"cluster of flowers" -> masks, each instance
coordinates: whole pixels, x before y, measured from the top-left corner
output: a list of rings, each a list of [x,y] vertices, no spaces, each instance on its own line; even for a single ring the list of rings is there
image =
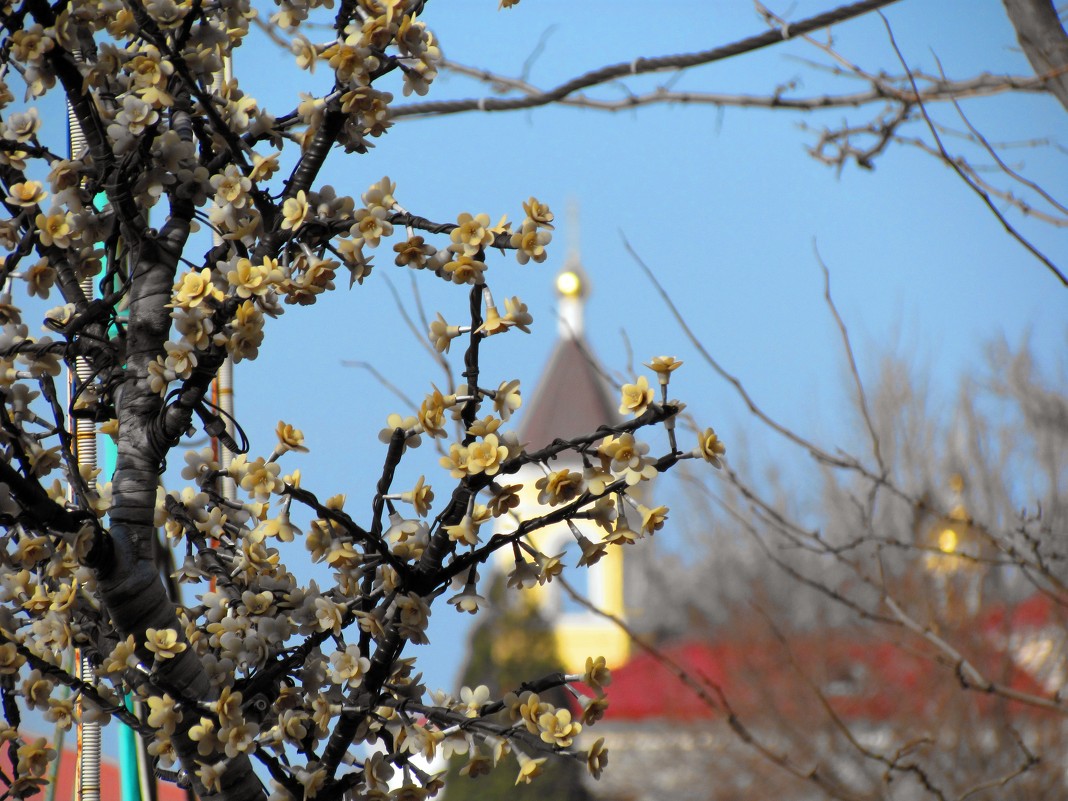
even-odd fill
[[[201,620],[188,619],[186,637],[223,690],[234,673],[254,673],[273,662],[292,638],[328,634],[340,638],[351,621],[369,641],[382,645],[391,629],[410,642],[425,643],[432,598],[406,590],[406,573],[421,560],[439,531],[456,547],[481,547],[480,526],[514,512],[522,486],[499,481],[528,458],[514,432],[501,429],[522,402],[518,381],[503,381],[493,390],[460,385],[450,394],[433,387],[414,416],[390,415],[379,438],[390,444],[400,431],[403,450],[420,447],[423,437],[446,438],[450,419],[461,428],[461,441],[451,443],[440,462],[455,480],[479,483],[462,516],[454,522],[428,520],[435,494],[422,475],[411,490],[381,496],[390,509],[379,547],[344,517],[344,496],[328,499],[304,532],[288,516],[292,489],[300,487],[300,473],[283,476],[277,458],[291,450],[304,450],[301,432],[279,422],[278,445],[269,458],[235,458],[228,474],[249,497],[239,508],[212,503],[207,492],[187,491],[171,498],[184,512],[163,520],[172,541],[188,540],[189,553],[181,572],[186,579],[204,578],[209,571],[203,544],[213,540],[230,588],[202,595]],[[580,448],[586,466],[581,472],[543,467],[544,476],[535,483],[538,501],[549,510],[565,506],[603,528],[604,536],[595,542],[568,522],[580,550],[579,566],[594,565],[613,546],[627,545],[662,528],[669,512],[665,506],[647,506],[634,500],[627,490],[658,475],[658,460],[649,456],[650,446],[626,429]],[[308,651],[301,674],[305,695],[290,700],[284,717],[262,717],[249,741],[286,746],[287,721],[320,720],[319,736],[326,735],[332,717],[345,709],[347,693],[359,686],[369,667],[370,650],[341,640],[335,652]],[[426,723],[405,722],[396,734],[425,756],[432,756],[439,740],[454,753],[470,753],[468,772],[476,774],[514,749],[523,782],[536,776],[544,759],[531,757],[488,727],[482,735],[494,758],[483,756],[470,725],[460,734]],[[683,405],[666,397],[670,377],[682,362],[660,356],[648,364],[661,387],[660,400],[644,375],[621,387],[620,412],[638,418],[652,410],[666,413],[675,458],[696,457],[720,467],[724,448],[713,430],[699,431],[697,447],[687,453],[675,449],[673,419]],[[566,749],[603,706],[603,698],[583,705],[583,718],[572,720],[570,711],[549,708],[536,695],[505,702],[515,721],[555,749]],[[516,558],[507,583],[519,589],[549,582],[563,570],[563,555],[544,555],[519,536],[538,524],[527,519],[509,538]],[[274,542],[289,542],[300,537],[313,558],[333,569],[335,589],[300,588],[282,565]],[[184,476],[208,488],[221,471],[209,451],[188,453]],[[461,591],[448,600],[459,611],[475,614],[484,600],[478,595],[476,562],[470,563]],[[266,268],[254,279],[248,266],[231,283],[230,292],[254,302]],[[467,236],[485,248],[477,219],[467,215],[450,234],[458,256]],[[250,731],[241,722],[214,735],[223,748],[242,749]],[[190,275],[175,287],[174,303],[188,306],[190,297],[211,297]],[[406,678],[407,662],[387,685],[402,688],[409,701],[423,692]],[[597,775],[606,757],[601,742],[590,751],[590,769]],[[500,330],[472,324],[463,330],[474,339],[488,338]],[[488,402],[494,411],[463,426],[470,404],[479,409]],[[484,700],[478,691],[461,694],[467,716]],[[392,505],[395,500],[413,506],[416,516],[407,518]],[[385,180],[371,189],[391,197],[393,187]],[[472,290],[490,296],[482,272]],[[439,698],[438,708],[455,710],[453,702]],[[373,740],[382,730],[371,725],[366,735]],[[637,513],[635,526],[628,521],[627,506]],[[165,732],[157,751],[167,755]],[[549,210],[532,200],[545,216]]]
[[[464,515],[456,523],[429,522],[435,492],[421,475],[411,489],[382,497],[390,505],[382,552],[345,521],[343,495],[328,499],[304,532],[289,517],[290,489],[300,487],[300,472],[282,476],[278,460],[285,452],[305,450],[301,432],[280,421],[275,451],[267,458],[236,457],[228,473],[249,499],[240,505],[213,503],[207,491],[186,490],[160,505],[166,530],[175,545],[185,540],[190,551],[179,574],[191,581],[211,573],[210,559],[223,560],[220,589],[201,596],[201,608],[187,617],[186,637],[223,692],[232,691],[234,674],[253,675],[278,658],[292,638],[328,635],[341,639],[350,621],[372,642],[383,644],[391,627],[410,642],[425,643],[432,598],[404,590],[406,570],[421,559],[439,527],[456,546],[480,547],[479,527],[516,509],[521,486],[495,481],[523,460],[523,449],[514,433],[500,430],[521,403],[518,381],[505,381],[494,390],[471,391],[464,384],[448,395],[434,387],[414,416],[390,415],[379,437],[386,444],[401,431],[404,449],[420,447],[422,436],[446,437],[446,415],[460,422],[466,404],[492,403],[494,413],[475,418],[440,462],[458,480],[487,479],[485,504],[472,497]],[[626,490],[657,475],[656,461],[649,457],[649,446],[627,431],[605,437],[585,452],[590,464],[581,472],[547,469],[536,485],[539,503],[550,509],[568,504],[604,529],[604,537],[595,543],[571,525],[580,550],[579,566],[593,565],[611,546],[628,544],[663,527],[669,510],[635,502]],[[370,666],[368,648],[340,640],[332,654],[315,647],[306,654],[301,672],[303,694],[287,695],[283,705],[252,723],[242,717],[216,724],[202,716],[196,730],[208,754],[217,744],[228,754],[265,746],[280,749],[327,735],[332,719],[346,708],[348,693],[360,686]],[[386,728],[411,752],[432,758],[438,747],[468,755],[467,772],[476,775],[512,752],[520,764],[518,782],[535,778],[543,763],[491,726],[457,729],[408,720],[389,707],[374,716],[387,722],[369,725],[366,738],[373,740]],[[504,700],[513,720],[555,749],[567,749],[579,731],[603,713],[604,695],[582,701],[582,716],[573,720],[570,710],[550,708],[534,694]],[[285,569],[273,544],[302,539],[312,558],[334,570],[334,589],[323,592],[313,583],[302,589]],[[508,584],[519,589],[552,580],[563,569],[562,554],[547,557],[516,537],[516,563]],[[621,389],[621,411],[638,417],[657,405],[649,382],[642,376]],[[208,488],[221,471],[209,450],[188,452],[183,476]],[[478,612],[477,570],[469,568],[462,591],[448,600],[459,612]],[[424,692],[407,674],[411,664],[401,659],[387,686],[410,701]],[[687,456],[700,457],[718,466],[725,448],[709,428]],[[669,376],[682,363],[662,356],[649,365],[661,378],[662,403],[682,407],[665,396]],[[465,690],[460,699],[466,717],[484,704],[483,692]],[[587,753],[591,771],[597,776],[607,757],[601,741]],[[166,725],[160,725],[154,750],[162,758],[172,757]],[[158,715],[171,714],[174,705],[158,698],[151,702]],[[394,500],[412,506],[416,516],[407,518],[391,505]],[[377,605],[360,607],[353,599],[366,599],[368,582]],[[624,510],[629,503],[641,521],[632,529]],[[439,695],[435,707],[456,711],[456,703]],[[207,764],[202,779],[208,784],[217,774],[217,768]],[[590,687],[602,687],[594,674],[583,681]],[[418,785],[428,793],[434,782],[428,777]],[[205,542],[219,543],[208,555]],[[317,768],[308,766],[313,786]],[[473,328],[473,337],[491,336]]]
[[[462,687],[458,699],[442,693],[433,694],[439,719],[456,721],[431,735],[437,739],[445,756],[463,755],[467,761],[460,770],[461,775],[475,777],[485,774],[497,766],[506,755],[513,754],[519,767],[515,784],[530,784],[542,771],[547,757],[533,757],[524,750],[520,737],[507,738],[504,733],[517,731],[529,736],[527,741],[545,745],[556,751],[571,749],[584,727],[592,726],[604,716],[608,706],[605,689],[612,681],[604,657],[586,659],[585,673],[565,677],[564,684],[579,709],[577,718],[568,708],[557,708],[532,691],[510,692],[498,701],[492,701],[488,686]],[[608,761],[608,754],[603,738],[597,738],[580,755],[593,778],[599,778]],[[576,687],[577,682],[595,693],[591,697]]]
[[[509,247],[515,250],[519,264],[544,261],[547,256],[545,247],[551,240],[553,214],[546,205],[532,197],[523,204],[525,216],[518,232],[513,232],[511,223],[504,217],[491,227],[489,215],[463,212],[450,232],[450,243],[440,251],[410,231],[408,240],[395,245],[396,263],[418,269],[427,269],[456,284],[485,285],[484,274],[487,268],[482,256],[489,247]],[[477,331],[487,335],[498,334],[512,326],[529,333],[527,326],[532,320],[525,305],[516,296],[505,301],[506,314],[502,316],[487,288],[484,294],[486,308],[484,319]],[[440,316],[432,325],[430,336],[438,351],[447,351],[452,338],[471,329],[449,326]]]
[[[235,362],[256,357],[262,343],[265,316],[278,317],[286,304],[310,305],[322,293],[333,288],[336,271],[343,264],[350,271],[351,283],[362,283],[372,270],[371,258],[364,255],[364,248],[375,248],[395,230],[390,217],[400,208],[395,198],[396,186],[387,176],[363,193],[364,207],[355,210],[352,198],[338,196],[329,185],[316,192],[299,192],[283,204],[281,227],[297,236],[302,228],[348,227],[348,237],[318,247],[318,253],[300,239],[282,260],[265,256],[259,264],[238,255],[199,270],[189,270],[175,283],[171,305],[178,341],[165,343],[165,350],[150,367],[153,389],[163,395],[172,381],[189,379],[198,363],[198,353],[222,346]],[[487,215],[460,214],[449,245],[440,251],[413,233],[394,247],[396,265],[430,270],[449,281],[483,286],[486,308],[478,333],[491,336],[513,328],[529,333],[532,317],[519,297],[505,299],[505,314],[501,316],[484,281],[485,263],[477,257],[502,234],[515,248],[519,262],[545,259],[544,247],[536,242],[547,242],[553,216],[548,207],[531,197],[524,205],[527,215],[520,228],[534,228],[535,242],[525,233],[509,234],[510,226],[504,219],[490,230]],[[210,179],[216,191],[212,219],[217,229],[252,242],[260,235],[258,213],[249,198],[252,182],[231,165]],[[437,350],[447,351],[452,340],[472,328],[448,325],[440,315],[431,325],[430,337]],[[512,389],[502,387],[495,408],[509,412]],[[234,307],[228,315],[219,314],[227,299]],[[70,314],[72,307],[64,307],[52,316],[61,323],[60,311]],[[424,423],[441,411],[427,408]],[[323,257],[327,249],[339,258]]]
[[[68,9],[61,11],[54,26],[28,24],[10,35],[10,56],[27,85],[27,97],[38,97],[54,87],[58,76],[49,55],[60,48],[80,54],[84,87],[108,99],[97,107],[110,152],[136,160],[138,166],[130,171],[131,195],[141,209],[151,208],[165,195],[179,196],[199,207],[214,199],[206,220],[225,239],[251,247],[273,220],[275,204],[258,188],[279,169],[278,152],[260,153],[253,146],[266,140],[280,149],[284,135],[308,143],[321,125],[329,104],[346,116],[340,140],[350,149],[366,148],[366,138],[382,135],[389,126],[388,105],[393,95],[371,87],[371,79],[397,68],[403,76],[405,92],[425,93],[441,56],[432,36],[409,10],[410,0],[360,0],[353,5],[357,20],[347,26],[340,41],[316,46],[297,33],[292,45],[299,66],[312,70],[317,60],[329,62],[342,88],[328,98],[306,96],[293,113],[280,121],[242,92],[235,80],[217,82],[225,54],[241,43],[255,14],[246,0],[226,0],[205,9],[188,0],[155,0],[144,5],[144,17],[122,3],[105,2],[79,9],[75,20]],[[0,246],[9,251],[20,249],[20,229],[29,217],[44,256],[20,272],[31,294],[45,298],[56,281],[60,261],[80,279],[100,272],[100,243],[108,239],[115,217],[93,207],[93,188],[85,184],[96,168],[86,154],[73,160],[49,156],[48,181],[5,179],[7,204],[24,212],[0,223]],[[192,115],[217,118],[236,157],[217,172],[210,172],[192,137],[177,130],[176,95],[178,86],[193,92]],[[354,215],[351,200],[340,200],[327,188],[287,199],[281,213],[283,229],[295,231],[308,220],[352,220],[355,229],[364,215],[385,216],[374,204]],[[0,122],[0,166],[24,174],[30,156],[41,156],[39,111],[32,108],[10,114]],[[295,252],[294,269],[305,274],[285,295],[289,302],[307,303],[326,287],[338,262]],[[336,247],[358,280],[369,267],[359,251],[365,241],[355,233]],[[313,8],[331,3],[285,3],[275,20],[286,29],[296,29]],[[0,76],[0,111],[15,100],[4,76]],[[49,316],[65,326],[73,309],[60,307]],[[98,33],[105,39],[86,50],[85,39]],[[154,37],[141,36],[142,26],[156,26]],[[241,342],[238,351],[255,352],[255,344]],[[197,87],[214,87],[211,93],[195,91]],[[175,366],[185,366],[179,353]]]
[[[432,603],[457,582],[463,588],[448,600],[461,613],[479,611],[478,568],[496,547],[512,547],[516,564],[507,581],[519,589],[553,580],[562,571],[564,554],[543,555],[524,539],[551,515],[592,519],[604,533],[594,542],[571,524],[583,566],[664,526],[668,509],[637,503],[628,492],[663,467],[636,436],[639,428],[663,421],[671,436],[670,461],[696,455],[718,466],[724,448],[710,428],[688,454],[675,447],[673,421],[682,404],[666,399],[667,379],[680,362],[664,356],[650,363],[663,389],[659,401],[644,376],[622,388],[620,411],[640,419],[599,440],[560,445],[582,456],[584,470],[550,469],[545,456],[535,490],[544,510],[491,543],[478,530],[492,520],[513,517],[521,487],[504,479],[535,460],[505,425],[522,403],[518,380],[430,391],[412,416],[391,415],[381,435],[393,454],[458,431],[439,459],[467,503],[430,519],[435,494],[422,475],[408,492],[377,491],[372,523],[363,528],[345,510],[345,495],[321,501],[302,489],[300,470],[282,473],[281,456],[306,450],[301,431],[281,422],[270,456],[235,458],[225,471],[210,450],[188,452],[182,476],[195,486],[156,494],[155,523],[184,557],[175,575],[181,582],[212,585],[168,627],[150,628],[142,640],[115,634],[101,611],[95,573],[84,566],[96,530],[90,521],[76,537],[64,539],[20,522],[26,510],[7,487],[0,497],[5,565],[0,572],[0,676],[24,702],[62,727],[121,714],[120,695],[135,692],[147,705],[153,753],[165,767],[176,760],[176,739],[196,745],[196,777],[208,791],[220,791],[229,762],[261,750],[276,755],[273,799],[313,798],[337,773],[313,757],[343,716],[360,721],[345,752],[364,743],[394,746],[360,764],[354,794],[422,799],[440,788],[440,780],[417,771],[407,756],[433,757],[438,748],[468,755],[467,773],[475,776],[511,752],[519,762],[518,782],[535,778],[544,760],[526,752],[572,750],[578,734],[604,712],[604,661],[591,660],[581,680],[597,698],[579,697],[580,713],[552,707],[533,692],[490,702],[481,688],[466,688],[458,701],[439,695],[412,716],[426,692],[411,660],[399,657],[405,642],[426,643]],[[40,143],[37,111],[8,113],[0,123],[0,174],[9,216],[0,222],[4,285],[0,299],[0,392],[3,396],[3,455],[33,481],[60,471],[75,489],[77,511],[100,518],[112,504],[110,485],[97,486],[98,470],[74,465],[53,383],[63,357],[107,350],[92,377],[78,385],[74,410],[93,416],[116,408],[116,386],[143,383],[165,399],[174,382],[209,378],[224,354],[239,362],[258,356],[267,319],[317,300],[343,266],[359,284],[372,272],[371,252],[403,227],[404,238],[393,245],[394,262],[469,288],[479,312],[467,325],[451,325],[439,313],[428,335],[443,354],[461,334],[472,343],[513,330],[529,332],[533,317],[518,296],[496,305],[487,282],[487,251],[512,249],[519,264],[544,262],[553,227],[553,212],[532,196],[518,226],[464,211],[452,225],[436,225],[405,212],[388,177],[371,186],[358,203],[328,186],[287,191],[278,202],[263,188],[279,169],[279,152],[257,152],[261,143],[297,142],[310,161],[328,116],[344,119],[335,141],[359,151],[388,128],[390,95],[371,83],[394,69],[403,74],[404,92],[425,93],[441,54],[416,15],[417,0],[353,0],[350,17],[333,41],[317,45],[295,32],[292,51],[302,69],[326,63],[336,76],[337,90],[327,97],[304,97],[292,114],[275,119],[232,80],[215,82],[225,56],[247,35],[252,12],[247,0],[152,0],[132,5],[107,0],[90,6],[39,7],[4,41],[31,98],[43,95],[62,77],[73,100],[89,99],[97,147],[73,159],[56,158]],[[164,197],[170,207],[164,232],[195,218],[211,227],[221,243],[198,268],[166,274],[173,335],[137,369],[106,333],[81,338],[85,324],[104,329],[149,270],[115,257],[118,220],[147,250],[167,248],[158,235],[135,224]],[[79,298],[78,282],[102,273],[105,242],[113,296],[105,320],[70,302],[47,312],[46,327],[67,342],[31,338],[11,297],[13,278],[32,296],[47,298],[58,287],[67,300]],[[16,766],[7,792],[17,798],[39,787],[54,750],[0,725]],[[160,671],[194,656],[213,686],[205,698],[188,698],[158,682]],[[63,655],[74,645],[100,656],[95,678],[80,687],[79,701],[55,693],[64,676]],[[298,580],[282,561],[283,545],[297,541],[333,574],[330,588]],[[282,0],[274,21],[292,32],[329,0]],[[600,740],[584,753],[591,772],[598,776],[607,756]],[[289,515],[294,500],[313,509],[311,522],[298,526]],[[26,177],[30,159],[48,160],[48,176]],[[244,497],[225,499],[216,484],[230,478]],[[58,480],[44,489],[52,500],[66,505],[66,491]],[[0,111],[14,100],[0,75]],[[439,248],[415,229],[445,234]],[[29,22],[37,13],[54,15],[54,25]],[[110,195],[104,210],[92,205],[102,188]],[[118,435],[115,418],[99,430]]]

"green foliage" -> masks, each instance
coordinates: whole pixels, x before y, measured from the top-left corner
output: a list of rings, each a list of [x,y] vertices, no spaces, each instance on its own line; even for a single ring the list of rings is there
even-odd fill
[[[497,697],[520,686],[524,680],[562,670],[562,664],[556,651],[552,625],[527,598],[528,593],[507,593],[503,576],[497,576],[490,590],[490,603],[481,614],[482,618],[471,634],[468,660],[463,668],[461,681],[464,686],[474,687],[483,684],[489,687],[491,697]],[[562,801],[587,801],[592,797],[583,784],[584,769],[580,763],[567,759],[549,760],[535,783],[515,786],[515,771],[497,770],[473,780],[458,774],[467,759],[459,755],[449,765],[443,801],[533,801],[537,799],[552,799]],[[543,693],[545,700],[557,707],[567,707],[567,692],[559,688]]]

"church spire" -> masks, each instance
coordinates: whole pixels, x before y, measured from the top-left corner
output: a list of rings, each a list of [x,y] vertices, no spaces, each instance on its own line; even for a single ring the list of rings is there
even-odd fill
[[[584,336],[584,307],[590,291],[590,281],[579,257],[577,207],[573,201],[568,208],[566,235],[568,252],[554,282],[558,300],[559,336],[547,364],[529,399],[524,400],[518,438],[531,450],[541,449],[558,439],[570,439],[593,433],[601,426],[620,422],[616,392],[610,387]],[[529,597],[552,617],[555,645],[566,672],[580,672],[590,654],[604,656],[612,668],[625,662],[631,645],[626,634],[615,625],[588,611],[566,611],[557,585],[529,589]],[[597,608],[619,618],[625,618],[623,548],[613,547],[595,564],[577,577],[573,586]],[[544,554],[562,553],[570,546],[570,553],[577,558],[574,533],[598,542],[603,533],[592,520],[575,521],[573,531],[560,522],[542,527],[531,533],[531,542]],[[537,482],[544,477],[540,468],[528,463],[514,475],[521,485],[519,505],[512,513],[517,520],[531,519],[546,512],[538,497]],[[557,456],[556,467],[580,472],[585,468],[582,455],[566,450]],[[506,536],[515,533],[515,523],[503,516],[495,521],[495,533]],[[515,561],[506,549],[499,552],[505,570],[510,570]]]
[[[556,279],[555,286],[559,298],[558,315],[558,331],[560,339],[582,339],[584,331],[584,308],[589,289],[589,282],[576,252],[571,251]]]
[[[582,266],[579,251],[579,228],[577,203],[570,201],[568,209],[567,230],[568,248],[563,266],[555,281],[555,286],[558,297],[558,332],[561,340],[582,339],[584,331],[584,308],[590,285],[588,276]]]
[[[533,447],[543,447],[558,437],[571,437],[587,434],[602,425],[618,422],[617,402],[614,392],[607,386],[597,362],[584,338],[584,306],[590,290],[590,281],[580,261],[577,244],[578,238],[577,208],[574,203],[569,205],[567,230],[568,253],[554,283],[558,298],[559,336],[548,363],[529,401],[524,401],[520,437]]]

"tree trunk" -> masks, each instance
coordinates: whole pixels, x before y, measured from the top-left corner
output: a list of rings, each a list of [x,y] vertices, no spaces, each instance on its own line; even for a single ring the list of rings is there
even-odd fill
[[[116,628],[123,636],[134,635],[140,659],[146,665],[153,665],[154,655],[144,647],[147,628],[175,630],[183,642],[186,634],[153,559],[154,519],[160,465],[173,444],[162,423],[163,399],[149,385],[148,365],[161,353],[170,329],[169,303],[177,265],[177,256],[189,235],[189,220],[173,214],[156,239],[142,239],[131,253],[137,278],[132,285],[123,386],[116,399],[119,426],[117,463],[113,479],[113,505],[110,512],[113,558],[96,569],[100,595]],[[229,759],[221,752],[202,757],[187,733],[201,718],[194,706],[182,705],[183,718],[171,739],[201,801],[263,801],[265,791],[247,756]],[[187,699],[200,703],[212,699],[211,680],[191,647],[154,665],[164,687],[176,700]],[[196,777],[197,763],[214,764],[224,760],[228,763],[217,792],[207,792]],[[179,422],[178,432],[186,430],[189,419]]]
[[[1046,84],[1049,90],[1058,100],[1064,108],[1068,111],[1068,37],[1054,7],[1052,0],[1003,0],[1008,16],[1014,27],[1020,45],[1037,75],[1047,78]]]

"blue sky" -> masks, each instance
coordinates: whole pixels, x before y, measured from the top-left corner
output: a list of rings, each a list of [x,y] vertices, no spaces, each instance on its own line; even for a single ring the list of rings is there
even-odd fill
[[[521,202],[533,195],[552,206],[562,224],[571,201],[579,207],[581,256],[594,288],[587,310],[587,336],[607,367],[628,372],[628,341],[636,363],[669,352],[687,361],[672,386],[701,422],[756,443],[759,458],[774,461],[781,445],[763,435],[726,385],[702,365],[623,246],[624,236],[654,271],[710,351],[772,415],[803,430],[818,429],[828,447],[846,443],[842,357],[833,321],[826,310],[814,244],[830,269],[835,300],[853,336],[863,373],[873,375],[881,353],[906,354],[934,376],[935,391],[950,392],[957,375],[981,364],[983,344],[1002,335],[1014,344],[1029,337],[1041,362],[1049,364],[1065,346],[1067,289],[1002,231],[993,216],[949,169],[915,148],[891,147],[870,173],[850,165],[839,174],[805,154],[815,135],[798,128],[867,120],[873,111],[834,111],[819,115],[664,105],[615,114],[558,107],[500,114],[470,114],[399,122],[367,156],[331,155],[323,180],[356,197],[384,174],[397,182],[396,198],[410,211],[445,222],[463,211],[522,219]],[[305,485],[321,494],[348,492],[350,513],[368,509],[384,452],[376,433],[401,404],[366,371],[340,366],[343,360],[367,360],[417,401],[442,375],[403,325],[385,280],[388,276],[412,310],[409,271],[393,266],[383,247],[371,278],[351,291],[340,289],[310,309],[292,309],[270,326],[260,360],[237,369],[237,413],[257,452],[269,453],[279,417],[303,429],[312,453],[286,456],[285,468],[302,467]],[[516,76],[544,34],[544,46],[530,69],[530,81],[544,88],[603,64],[715,47],[761,31],[763,25],[748,2],[583,2],[525,0],[515,9],[498,12],[492,0],[429,2],[424,17],[449,59]],[[1030,74],[1000,4],[993,0],[926,3],[907,0],[884,12],[910,65],[959,77],[983,71]],[[567,225],[560,224],[546,264],[519,266],[509,257],[490,258],[489,282],[497,298],[519,294],[529,305],[537,323],[531,336],[514,332],[487,342],[482,373],[494,381],[519,377],[529,394],[555,340],[553,278],[566,254]],[[809,44],[794,42],[691,71],[672,83],[678,89],[768,93],[794,79],[802,92],[859,90],[857,82],[820,73],[806,62],[829,60]],[[1051,98],[1035,95],[967,100],[962,108],[993,142],[1053,137],[1064,130],[1065,113]],[[290,109],[301,79],[282,72],[284,55],[267,42],[252,40],[234,61],[242,86],[276,114]],[[449,686],[462,657],[467,620],[442,604],[434,610],[431,645],[413,649],[432,686]],[[900,71],[882,22],[871,15],[835,30],[839,52],[870,70]],[[1014,149],[1011,160],[1055,192],[1064,187],[1066,156],[1040,149]],[[427,313],[459,321],[466,308],[466,292],[420,274],[417,282]],[[1068,255],[1065,230],[1012,218],[1056,262]],[[443,74],[427,99],[479,97],[487,90],[467,79]],[[396,485],[403,489],[434,466],[426,453],[402,463]],[[831,5],[806,1],[789,7],[794,20],[821,12]],[[634,90],[662,85],[669,75],[631,81]],[[937,108],[936,118],[959,127],[951,109]],[[445,476],[427,473],[445,496]],[[598,96],[620,97],[620,87],[605,87]],[[926,136],[914,123],[904,133]]]

